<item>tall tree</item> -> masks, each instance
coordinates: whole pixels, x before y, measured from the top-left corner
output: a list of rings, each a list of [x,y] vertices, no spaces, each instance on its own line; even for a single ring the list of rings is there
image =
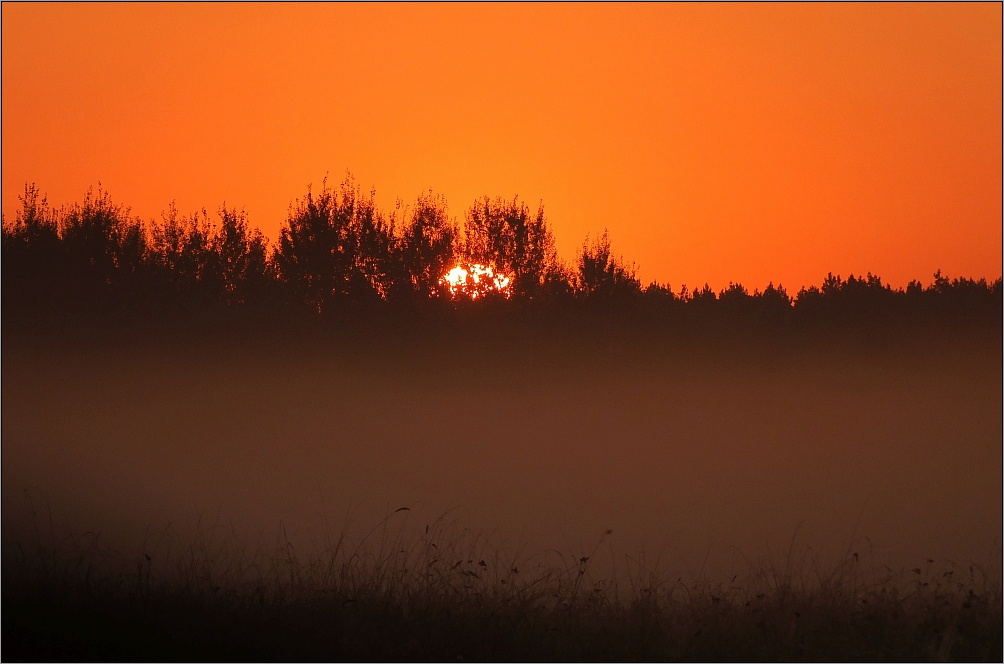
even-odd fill
[[[229,305],[244,305],[264,297],[270,281],[270,267],[267,241],[258,228],[249,228],[246,212],[229,209],[224,205],[219,212],[220,224],[212,243],[218,258],[219,280],[221,284],[223,300]]]
[[[539,206],[536,214],[532,213],[526,204],[515,198],[511,201],[500,198],[492,199],[486,197],[475,202],[466,215],[464,252],[469,260],[485,265],[513,279],[513,294],[518,297],[533,297],[542,293],[552,273],[561,270],[552,234],[546,222],[543,205]]]
[[[16,307],[35,306],[51,302],[63,295],[60,276],[63,268],[63,248],[59,235],[58,215],[48,207],[47,201],[34,184],[26,184],[24,194],[19,197],[22,205],[11,222],[5,217],[2,224],[2,270],[3,302]]]
[[[406,220],[396,241],[395,248],[398,269],[391,280],[393,291],[401,296],[414,296],[426,298],[445,290],[439,281],[454,264],[457,258],[457,244],[459,232],[457,225],[449,219],[445,198],[430,191],[419,196],[414,207],[407,213]]]
[[[221,300],[221,280],[217,278],[219,259],[215,247],[218,230],[205,210],[188,216],[181,216],[173,202],[160,220],[152,225],[150,243],[150,260],[158,276],[157,285],[171,299],[177,298],[179,302],[207,304]]]
[[[635,266],[625,264],[622,258],[612,254],[608,234],[605,230],[598,238],[592,241],[587,237],[578,256],[578,287],[580,292],[590,297],[617,297],[641,293],[641,285],[636,276]]]
[[[66,288],[83,301],[93,298],[121,298],[141,297],[145,276],[147,241],[147,231],[141,219],[130,217],[129,209],[113,203],[109,194],[99,187],[98,191],[88,190],[83,203],[71,207],[60,215],[60,236],[65,250]]]
[[[294,202],[282,228],[275,256],[275,264],[280,278],[291,290],[295,298],[320,311],[327,309],[338,299],[368,300],[385,296],[388,285],[388,275],[391,258],[391,229],[375,207],[374,192],[364,197],[349,175],[336,192],[329,188],[325,178],[319,195],[309,190],[305,197]]]

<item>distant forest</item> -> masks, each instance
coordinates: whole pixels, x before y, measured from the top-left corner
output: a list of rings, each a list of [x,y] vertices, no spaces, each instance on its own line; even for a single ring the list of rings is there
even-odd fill
[[[326,183],[293,202],[274,245],[249,223],[245,212],[223,206],[214,216],[204,211],[184,216],[172,204],[159,221],[143,221],[102,191],[89,191],[82,203],[53,210],[34,185],[26,185],[16,217],[2,222],[2,290],[4,317],[49,311],[108,312],[236,309],[327,314],[363,308],[433,306],[458,302],[441,278],[457,264],[486,266],[510,278],[508,297],[485,291],[480,299],[508,307],[599,307],[656,312],[719,312],[781,318],[824,314],[861,318],[892,311],[960,315],[965,313],[1001,318],[1002,282],[944,277],[939,270],[928,288],[915,280],[904,289],[894,289],[872,274],[844,279],[830,274],[821,285],[803,288],[792,296],[780,285],[750,292],[738,283],[717,293],[708,287],[674,290],[666,283],[641,284],[633,264],[612,253],[607,233],[585,241],[571,266],[559,259],[542,206],[534,211],[521,200],[485,197],[472,203],[461,224],[448,216],[444,198],[430,193],[386,213],[377,209],[372,192],[365,195],[350,177],[334,189]]]

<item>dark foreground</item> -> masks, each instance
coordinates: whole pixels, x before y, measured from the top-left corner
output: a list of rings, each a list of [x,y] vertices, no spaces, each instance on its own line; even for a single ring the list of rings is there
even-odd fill
[[[3,343],[3,515],[2,656],[5,661],[270,660],[454,661],[653,660],[1001,661],[1001,315],[846,325],[720,320],[642,327],[613,312],[527,322],[486,311],[481,318],[447,317],[340,332],[288,321],[262,325],[87,325],[53,319],[48,326],[5,325]],[[361,521],[388,502],[389,519],[367,536],[313,536],[330,515],[366,500]],[[489,537],[420,515],[464,504]],[[201,509],[239,524],[232,532],[185,530],[184,520]],[[736,565],[708,561],[709,544],[746,553]],[[809,544],[762,556],[763,542],[787,541],[797,531]],[[641,546],[679,552],[679,558],[646,564]],[[267,541],[239,533],[274,531],[281,520],[281,536]],[[526,525],[526,547],[507,547]],[[168,537],[156,529],[169,520],[179,530]]]
[[[1000,661],[1002,657],[1001,586],[978,569],[947,569],[937,564],[898,573],[869,569],[855,556],[823,574],[804,558],[749,563],[747,573],[720,582],[665,580],[637,569],[614,581],[594,578],[588,557],[547,566],[526,558],[507,558],[433,532],[409,543],[395,538],[382,554],[337,542],[321,555],[301,561],[289,541],[268,556],[199,541],[172,561],[130,561],[102,559],[92,542],[64,555],[36,543],[34,551],[22,545],[6,549],[3,606],[3,657],[5,661],[554,661],[703,661]]]
[[[812,600],[768,601],[756,614],[750,608],[680,607],[669,609],[641,606],[594,607],[534,613],[494,608],[459,610],[428,608],[408,617],[396,606],[353,604],[349,610],[339,601],[302,602],[279,608],[221,607],[169,598],[156,602],[100,602],[76,607],[52,603],[4,603],[3,654],[6,661],[654,661],[1001,661],[1001,613],[984,606],[966,610],[933,606],[905,610],[892,601],[856,611],[844,606],[814,606]]]

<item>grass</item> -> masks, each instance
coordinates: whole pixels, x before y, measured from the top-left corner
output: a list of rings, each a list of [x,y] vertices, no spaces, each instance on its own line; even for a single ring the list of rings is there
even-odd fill
[[[865,660],[1002,660],[1001,579],[974,566],[929,561],[924,568],[896,571],[867,564],[857,551],[825,570],[810,551],[789,551],[742,562],[743,572],[723,579],[670,577],[639,557],[610,558],[609,573],[600,574],[603,539],[590,555],[531,554],[442,519],[414,532],[400,524],[407,515],[394,513],[365,536],[288,536],[284,529],[268,541],[252,539],[214,523],[184,537],[170,530],[148,540],[134,556],[102,545],[102,538],[94,533],[62,538],[36,530],[28,537],[3,543],[3,658],[9,661],[50,660],[434,660],[438,661],[619,660]]]

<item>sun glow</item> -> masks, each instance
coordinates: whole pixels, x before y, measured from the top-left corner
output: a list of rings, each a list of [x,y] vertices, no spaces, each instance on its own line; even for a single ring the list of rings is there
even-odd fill
[[[440,283],[448,288],[452,297],[467,297],[473,300],[491,293],[498,293],[508,299],[512,293],[512,282],[510,277],[497,273],[490,267],[475,263],[473,264],[459,264],[453,268],[440,279]]]

